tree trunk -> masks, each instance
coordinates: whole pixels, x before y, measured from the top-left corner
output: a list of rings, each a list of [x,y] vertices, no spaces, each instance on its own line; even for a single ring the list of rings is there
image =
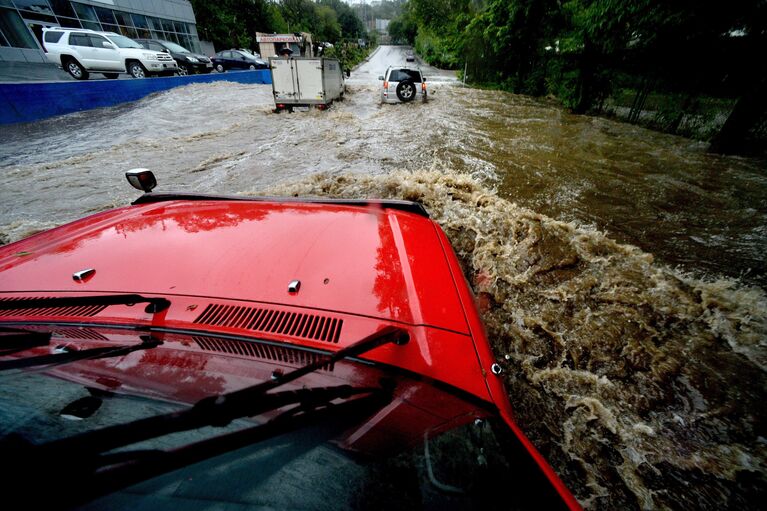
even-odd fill
[[[767,98],[765,90],[767,83],[767,77],[763,77],[759,80],[755,80],[752,88],[739,98],[731,113],[719,132],[713,137],[708,150],[712,152],[723,154],[744,154],[753,152],[758,149],[751,144],[747,137],[749,132],[764,116],[767,111]]]

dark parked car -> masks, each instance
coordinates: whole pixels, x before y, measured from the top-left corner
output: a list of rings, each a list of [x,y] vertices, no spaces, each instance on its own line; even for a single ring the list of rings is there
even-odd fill
[[[213,70],[213,65],[210,58],[204,55],[193,53],[181,46],[175,43],[163,40],[155,39],[134,39],[148,49],[155,51],[163,51],[170,54],[177,63],[179,70],[179,74],[183,75],[195,73],[209,73]]]
[[[247,70],[264,69],[268,68],[268,63],[245,51],[232,49],[218,52],[212,59],[215,69],[219,72],[223,72],[230,69],[243,69]]]

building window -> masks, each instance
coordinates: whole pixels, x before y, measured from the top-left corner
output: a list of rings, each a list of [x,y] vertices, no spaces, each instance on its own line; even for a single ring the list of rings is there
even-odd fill
[[[72,5],[76,12],[79,19],[83,21],[98,22],[98,19],[95,14],[91,6],[73,2]]]
[[[57,20],[60,26],[70,28],[82,28],[81,24],[80,24],[79,20],[71,18],[58,17]]]
[[[93,7],[100,22],[103,24],[115,25],[116,23],[114,16],[111,10],[109,9],[98,7]]]
[[[53,11],[50,6],[46,0],[14,0],[16,7],[21,10],[25,10],[33,12],[38,14],[42,14],[53,15]]]
[[[5,9],[0,9],[0,30],[10,46],[18,48],[28,48],[37,49],[39,48],[34,37],[17,12],[13,10]]]
[[[56,15],[65,17],[70,18],[76,18],[76,16],[69,0],[48,0],[53,10]]]

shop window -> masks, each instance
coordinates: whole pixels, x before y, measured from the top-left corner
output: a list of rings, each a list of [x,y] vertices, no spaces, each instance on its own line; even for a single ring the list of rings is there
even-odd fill
[[[54,15],[53,11],[50,6],[46,0],[13,0],[16,5],[17,9],[29,11],[39,14],[50,15]]]
[[[15,10],[4,9],[0,8],[0,28],[7,41],[10,46],[18,48],[28,48],[37,49],[39,48],[34,37],[30,32],[24,22]]]
[[[98,19],[92,7],[88,5],[81,4],[73,1],[72,5],[77,13],[77,17],[82,21],[98,22]]]
[[[113,14],[117,22],[117,24],[125,26],[131,26],[132,24],[130,14],[128,13],[117,11],[113,11]]]
[[[79,20],[70,18],[58,17],[57,20],[60,26],[70,28],[82,28],[81,24],[80,24]]]
[[[153,30],[154,31],[159,31],[159,32],[163,31],[163,28],[161,22],[158,18],[150,17],[146,17],[146,18],[149,24],[149,28]]]
[[[120,29],[120,33],[132,39],[135,39],[140,37],[136,29],[132,27],[120,26],[119,29]]]
[[[111,10],[109,9],[98,7],[93,7],[94,10],[100,22],[104,25],[115,25],[116,23],[114,16]]]
[[[49,4],[50,4],[53,10],[56,15],[65,17],[70,18],[77,18],[69,0],[49,0]]]
[[[130,14],[131,18],[133,21],[133,25],[138,29],[147,29],[149,28],[147,20],[145,16],[137,14]]]

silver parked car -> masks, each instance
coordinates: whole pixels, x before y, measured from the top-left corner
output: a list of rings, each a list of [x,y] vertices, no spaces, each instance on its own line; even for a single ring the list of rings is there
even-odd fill
[[[419,69],[404,67],[389,67],[386,71],[385,75],[379,76],[379,80],[383,80],[383,88],[381,94],[381,101],[386,103],[409,102],[420,98],[424,103],[427,98],[426,80]]]

